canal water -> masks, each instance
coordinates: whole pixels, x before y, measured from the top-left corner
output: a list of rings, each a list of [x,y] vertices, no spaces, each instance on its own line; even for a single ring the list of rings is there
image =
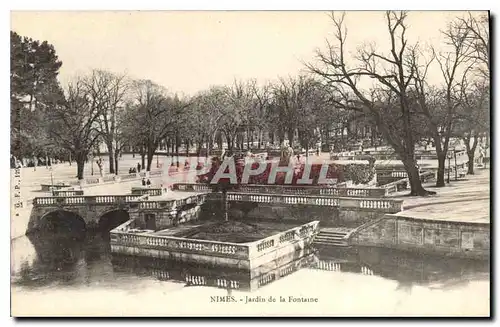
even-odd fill
[[[489,315],[489,262],[435,257],[377,248],[337,249],[320,249],[285,266],[252,280],[247,272],[186,265],[171,262],[112,256],[106,234],[89,231],[84,238],[78,231],[59,233],[53,229],[33,237],[21,237],[12,241],[11,274],[13,314],[54,315],[153,315],[157,316],[178,315],[346,315]]]

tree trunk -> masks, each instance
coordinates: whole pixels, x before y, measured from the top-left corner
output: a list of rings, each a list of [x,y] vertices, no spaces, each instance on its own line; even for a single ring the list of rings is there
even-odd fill
[[[287,132],[289,141],[289,146],[292,147],[293,147],[294,135],[294,129],[293,127],[289,127]]]
[[[251,137],[251,133],[248,129],[247,131],[247,135],[246,133],[247,139],[247,149],[248,151],[251,147],[250,146]],[[253,144],[253,139],[252,142]]]
[[[226,221],[230,220],[228,218],[228,207],[227,194],[227,190],[224,188],[222,191],[223,211],[224,219],[224,221],[228,222]]]
[[[148,172],[151,171],[151,165],[153,160],[155,149],[154,145],[150,144],[149,146],[148,144],[147,155],[147,169],[146,169]]]
[[[474,175],[474,164],[475,154],[475,150],[471,150],[473,151],[467,151],[468,159],[468,172],[466,172],[470,175]]]
[[[228,134],[225,134],[226,138],[226,139],[228,150],[232,151],[233,150],[233,146],[231,138]]]
[[[176,134],[175,150],[176,160],[176,164],[178,168],[179,166],[179,151],[180,143],[180,139]]]
[[[143,147],[142,145],[140,154],[141,156],[141,168],[144,169],[145,167],[145,161],[146,151],[144,145]]]
[[[437,134],[433,137],[433,139],[435,143],[436,152],[438,159],[438,168],[436,182],[436,187],[444,187],[445,185],[445,172],[446,168],[445,168],[448,149],[447,141],[445,141],[444,146],[442,146],[441,141],[441,136]]]
[[[119,169],[118,165],[118,161],[120,154],[118,151],[115,151],[114,159],[115,167],[115,175],[118,175]]]
[[[77,165],[77,176],[78,180],[83,180],[84,176],[84,172],[85,158],[86,156],[79,154],[75,156],[75,157]]]
[[[170,139],[167,139],[166,144],[166,149],[167,155],[169,154],[170,150]]]
[[[446,155],[445,153],[442,153],[438,154],[438,169],[437,174],[436,187],[444,187],[445,185],[445,175]]]
[[[107,146],[108,150],[109,166],[109,172],[110,174],[114,174],[115,173],[114,158],[114,152],[113,145],[108,143]]]
[[[433,194],[435,192],[430,192],[425,190],[422,185],[420,178],[418,169],[415,160],[410,158],[403,161],[408,177],[410,183],[411,191],[410,195],[417,196],[422,196],[427,195],[432,193]]]
[[[197,144],[196,153],[198,158],[199,156],[200,158],[201,152],[201,151],[203,144],[203,137],[201,138]]]

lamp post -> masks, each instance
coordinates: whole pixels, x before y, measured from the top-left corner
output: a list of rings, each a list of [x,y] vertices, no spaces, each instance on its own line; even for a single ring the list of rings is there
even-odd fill
[[[455,170],[455,181],[459,180],[458,179],[457,163],[457,159],[456,154],[457,151],[454,147],[453,151],[454,149],[454,158],[455,168],[454,166]]]
[[[448,152],[447,159],[448,157],[448,166],[447,181],[448,185],[450,182],[450,172],[451,166],[450,162],[451,158],[451,156]]]
[[[91,160],[90,158],[91,164],[91,174],[93,177],[94,173],[94,165],[93,167],[94,161],[94,154],[92,150],[91,155]]]

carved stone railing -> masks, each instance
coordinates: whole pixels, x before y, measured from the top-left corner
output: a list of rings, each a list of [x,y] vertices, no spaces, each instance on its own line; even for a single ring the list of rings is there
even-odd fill
[[[205,184],[197,183],[176,183],[172,185],[172,189],[178,191],[199,192],[210,192],[213,190],[212,189],[209,185]]]
[[[58,183],[54,184],[41,184],[41,191],[43,191],[47,192],[53,190],[62,189],[67,188],[71,186],[69,183]]]
[[[142,196],[136,195],[103,195],[99,196],[79,196],[57,197],[38,197],[33,200],[33,206],[43,206],[66,205],[75,205],[90,204],[94,205],[97,204],[104,205],[134,202]]]
[[[84,191],[82,190],[62,189],[64,190],[53,190],[52,193],[53,196],[61,197],[76,196],[80,196],[84,194]]]
[[[319,221],[313,221],[306,224],[292,228],[290,229],[263,239],[253,242],[249,244],[250,258],[261,255],[266,252],[268,252],[276,248],[282,247],[284,245],[295,242],[295,241],[308,238],[318,234],[319,232]]]
[[[403,200],[387,198],[362,198],[340,197],[336,198],[332,197],[310,196],[283,195],[259,194],[227,193],[227,197],[228,201],[252,202],[257,203],[282,204],[289,205],[308,205],[346,208],[359,209],[376,209],[379,211],[390,213],[395,213],[401,211]],[[207,198],[215,200],[221,200],[223,194],[219,193],[211,193],[207,195]]]
[[[110,232],[111,236],[111,245],[115,245],[130,246],[160,250],[170,251],[174,250],[187,253],[195,253],[235,258],[240,259],[249,259],[249,246],[235,243],[188,239],[175,237],[156,235],[146,235],[122,232],[115,229]]]
[[[106,175],[108,176],[104,176],[102,179],[103,182],[110,182],[115,181],[116,175]]]
[[[140,178],[139,174],[134,173],[132,174],[120,175],[121,180],[129,180],[136,179]]]
[[[399,180],[398,180],[382,185],[381,189],[382,187],[386,192],[386,196],[409,188],[409,182],[408,178],[403,178]],[[425,183],[431,181],[436,178],[435,177],[435,173],[431,171],[427,171],[420,174],[420,179],[422,183]]]
[[[420,174],[420,178],[423,183],[431,181],[435,179],[435,172],[431,171],[427,171]]]
[[[142,195],[147,194],[151,196],[159,196],[163,194],[163,189],[161,188],[141,187],[134,187],[131,189],[131,193],[134,195]]]
[[[86,178],[85,180],[85,184],[96,184],[100,183],[100,178],[96,177],[97,178]]]
[[[383,187],[373,188],[321,187],[323,186],[304,186],[270,185],[257,185],[248,184],[244,185],[239,185],[237,189],[231,191],[234,192],[268,194],[279,194],[302,195],[338,196],[357,197],[382,197],[386,195],[386,191]],[[210,186],[205,184],[199,184],[177,183],[172,186],[174,190],[196,192],[212,192]]]
[[[194,195],[186,198],[174,200],[163,200],[141,201],[139,204],[139,208],[148,210],[165,209],[174,208],[183,206],[187,204],[193,203],[202,204],[206,198],[206,194],[201,194],[199,195]]]

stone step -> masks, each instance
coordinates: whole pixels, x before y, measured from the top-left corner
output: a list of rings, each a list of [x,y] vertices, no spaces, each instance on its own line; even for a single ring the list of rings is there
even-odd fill
[[[319,235],[315,237],[315,239],[320,240],[344,240],[344,238],[342,237],[335,237],[329,236]]]
[[[313,243],[313,245],[320,246],[328,246],[343,247],[347,247],[349,246],[347,242],[341,242],[323,241],[317,241],[316,239]]]
[[[348,234],[349,233],[343,232],[334,232],[324,231],[320,231],[319,235],[325,235],[340,236],[344,237],[344,236]]]

